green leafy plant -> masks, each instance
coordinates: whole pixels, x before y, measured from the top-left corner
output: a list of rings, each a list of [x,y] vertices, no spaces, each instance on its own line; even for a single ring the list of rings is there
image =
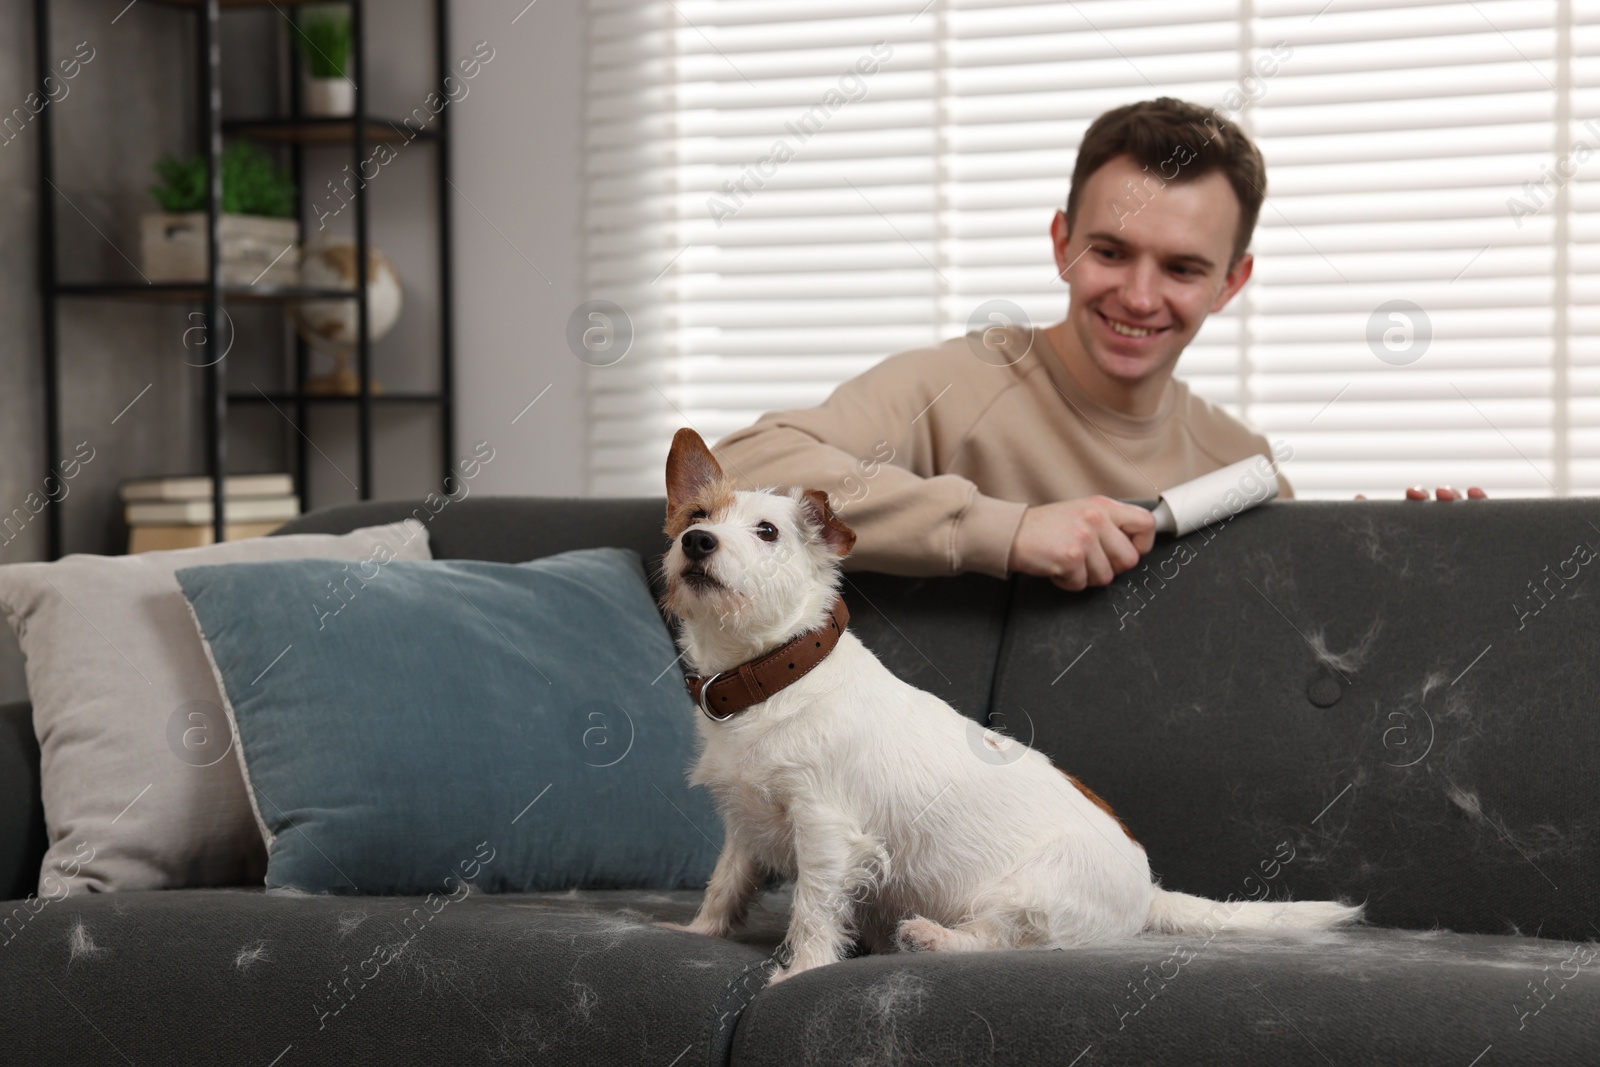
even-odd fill
[[[286,171],[275,166],[267,156],[248,142],[236,141],[225,150],[222,157],[222,210],[226,213],[284,217],[293,216],[295,189],[294,182]],[[202,155],[183,160],[169,154],[156,163],[156,170],[163,183],[150,186],[150,192],[165,211],[176,213],[204,210],[206,205],[206,162]]]
[[[320,78],[342,78],[346,76],[351,45],[352,26],[348,10],[323,13],[306,14],[299,19],[299,44],[311,75]]]

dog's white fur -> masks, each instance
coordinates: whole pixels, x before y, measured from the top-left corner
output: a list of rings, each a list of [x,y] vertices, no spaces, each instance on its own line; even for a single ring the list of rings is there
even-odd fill
[[[837,961],[858,937],[872,948],[948,951],[1081,945],[1140,933],[1285,928],[1322,929],[1358,919],[1361,909],[1326,902],[1240,902],[1221,904],[1155,886],[1143,847],[1044,755],[982,728],[938,698],[900,681],[849,631],[814,670],[767,700],[719,724],[697,715],[702,747],[690,780],[711,789],[725,822],[725,843],[697,916],[684,930],[723,937],[742,921],[768,870],[794,881],[789,963],[772,981]],[[665,558],[666,605],[680,620],[686,662],[701,675],[731,669],[822,623],[839,583],[839,564],[855,538],[816,492],[734,491],[698,435],[681,430],[668,465],[668,533],[674,541]],[[690,529],[709,531],[718,545],[700,564],[707,577],[686,580],[682,534]],[[762,522],[777,529],[772,540],[757,533]]]

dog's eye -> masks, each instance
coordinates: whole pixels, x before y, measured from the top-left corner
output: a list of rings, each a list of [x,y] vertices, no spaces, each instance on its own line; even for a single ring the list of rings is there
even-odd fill
[[[703,520],[708,519],[708,513],[703,509],[697,509],[688,517],[691,524]]]
[[[779,533],[777,528],[771,522],[763,521],[756,525],[755,529],[758,536],[762,539],[769,542],[774,541],[778,538]]]

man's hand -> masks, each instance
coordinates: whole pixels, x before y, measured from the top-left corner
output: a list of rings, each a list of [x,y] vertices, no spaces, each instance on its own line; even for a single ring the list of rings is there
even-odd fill
[[[1056,585],[1071,592],[1110,584],[1116,575],[1137,566],[1141,556],[1152,548],[1155,534],[1155,519],[1151,512],[1139,506],[1124,504],[1101,495],[1031,507],[1025,512],[1009,553],[1008,570],[1048,578]]]
[[[1487,493],[1479,487],[1469,487],[1464,493],[1449,486],[1441,486],[1436,489],[1436,499],[1440,501],[1453,501],[1463,499],[1487,499]],[[1417,484],[1406,489],[1404,498],[1408,500],[1429,500],[1427,488]],[[1366,494],[1356,494],[1355,500],[1367,500]]]

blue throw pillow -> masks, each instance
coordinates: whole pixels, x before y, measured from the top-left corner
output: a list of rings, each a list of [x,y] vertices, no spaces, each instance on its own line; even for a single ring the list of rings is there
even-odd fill
[[[267,884],[322,893],[447,893],[466,879],[485,891],[544,891],[574,887],[703,888],[718,852],[722,829],[705,790],[687,788],[696,712],[684,688],[675,646],[654,605],[638,555],[626,549],[578,550],[518,565],[470,561],[347,563],[307,560],[191,567],[177,572],[231,707],[246,782],[268,845]]]

